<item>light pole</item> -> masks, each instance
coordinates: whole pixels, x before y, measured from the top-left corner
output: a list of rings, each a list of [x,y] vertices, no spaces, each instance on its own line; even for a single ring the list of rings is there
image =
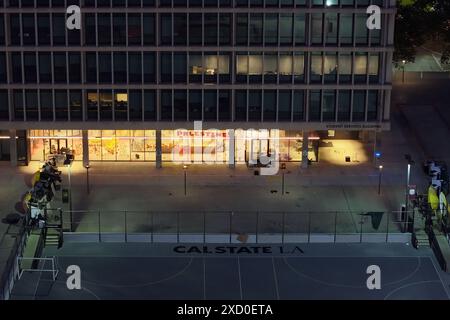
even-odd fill
[[[71,181],[71,161],[65,162],[68,169],[68,176],[69,192],[68,196],[69,204],[70,224],[70,230],[73,231],[72,229],[73,227],[73,222],[72,203],[72,198]]]
[[[406,195],[405,200],[405,222],[404,229],[406,233],[407,228],[409,205],[409,187],[410,183],[411,165],[415,163],[414,162],[409,154],[407,154],[406,153],[405,158],[408,162],[407,167],[407,178],[405,194]]]
[[[404,59],[402,62],[402,83],[405,83],[405,65],[406,61]]]
[[[286,194],[285,193],[285,174],[286,164],[284,163],[281,164],[282,176],[282,195]]]
[[[86,166],[85,164],[86,172],[86,180],[87,194],[90,194],[90,189],[89,176],[89,172],[90,166],[88,163]]]
[[[378,187],[378,195],[382,194],[381,193],[381,182],[382,172],[383,166],[381,165],[379,165],[379,172]]]
[[[183,165],[184,173],[184,194],[186,197],[187,193],[187,170],[188,166],[187,165]]]

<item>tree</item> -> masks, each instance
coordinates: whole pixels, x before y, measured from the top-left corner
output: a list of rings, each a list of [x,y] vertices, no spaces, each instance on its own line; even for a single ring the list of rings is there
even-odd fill
[[[444,62],[449,60],[450,56],[450,0],[413,0],[411,1],[398,1],[397,6],[397,13],[395,31],[395,42],[394,63],[398,64],[401,61],[414,62],[416,53],[416,48],[422,46],[427,40],[434,39],[439,39],[439,44],[442,55],[441,60]]]

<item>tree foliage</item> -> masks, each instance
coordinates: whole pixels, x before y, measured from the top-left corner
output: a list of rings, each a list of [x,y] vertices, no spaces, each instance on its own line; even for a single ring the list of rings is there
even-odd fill
[[[395,43],[394,62],[398,63],[403,60],[410,62],[414,62],[417,48],[421,46],[427,41],[431,39],[436,39],[442,53],[442,61],[445,62],[449,60],[450,54],[450,0],[416,0],[411,4],[402,4],[400,0],[397,4],[397,13],[395,31]]]

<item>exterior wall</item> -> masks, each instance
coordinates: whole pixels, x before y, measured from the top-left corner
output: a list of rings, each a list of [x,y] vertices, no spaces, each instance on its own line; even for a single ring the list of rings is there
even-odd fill
[[[51,12],[50,26],[64,13],[65,7],[14,7],[15,1],[10,0],[10,6],[5,5],[2,23],[5,37],[0,42],[0,54],[4,57],[6,76],[0,79],[0,128],[5,130],[50,128],[87,130],[92,129],[170,129],[181,128],[192,129],[192,120],[204,120],[204,129],[251,128],[277,128],[289,130],[389,130],[391,75],[395,5],[394,1],[371,0],[382,7],[382,30],[375,38],[373,30],[368,33],[367,41],[361,41],[361,18],[356,22],[357,16],[367,16],[365,12],[370,1],[359,1],[349,6],[331,0],[326,7],[324,1],[280,1],[279,6],[268,6],[275,1],[266,0],[266,8],[255,5],[264,1],[221,1],[220,8],[208,5],[217,2],[205,1],[205,7],[171,7],[171,1],[160,1],[161,7],[154,6],[154,1],[143,0],[143,7],[102,7],[104,1],[98,0],[98,8],[89,5],[96,2],[85,0],[82,6],[83,25],[77,41],[72,42],[74,31],[64,30],[65,44],[57,44],[59,29],[50,27],[50,44],[41,44],[41,28],[34,28],[34,45],[30,41],[24,18],[34,18],[35,24],[40,16]],[[229,43],[220,44],[220,14],[217,21],[218,31],[215,45],[209,44],[190,45],[191,37],[196,35],[190,31],[189,16],[203,13],[203,19],[216,13],[227,14],[231,17]],[[145,78],[146,63],[141,63],[141,81],[133,81],[129,68],[124,82],[117,82],[114,74],[115,55],[110,55],[111,80],[101,81],[100,65],[104,55],[112,52],[126,53],[126,65],[130,65],[137,56],[144,58],[147,53],[155,55],[153,81]],[[203,54],[202,69],[206,68],[206,61],[211,56],[219,57],[225,52],[229,58],[228,79],[222,80],[220,72],[212,82],[203,71],[200,83],[191,79],[190,61],[199,53]],[[134,13],[139,15],[142,26],[145,14],[154,14],[154,38],[147,41],[143,34],[136,45],[129,43],[135,35],[130,23]],[[169,43],[162,39],[162,19],[172,12],[176,16],[186,14],[186,42],[175,34],[175,18],[171,24],[172,32]],[[103,34],[98,21],[105,14],[110,14],[110,44],[104,44],[87,41],[92,35],[85,23],[87,16],[97,19],[93,29],[98,42]],[[111,22],[119,13],[125,13],[125,34],[128,44],[116,45],[114,41],[117,31]],[[353,14],[352,39],[345,45],[339,26],[343,14]],[[253,74],[247,65],[248,74],[239,74],[238,63],[248,52],[247,64],[251,64],[251,59],[261,60],[261,74]],[[278,14],[278,33],[276,43],[268,45],[266,40],[268,18]],[[292,16],[292,42],[283,46],[281,31],[283,18]],[[275,81],[268,81],[266,57],[271,54],[276,55],[278,77]],[[258,15],[263,16],[261,43],[252,42],[253,19]],[[40,55],[49,53],[50,61],[49,80],[41,81]],[[296,15],[305,15],[304,41],[296,41]],[[242,36],[237,30],[237,19],[247,16],[247,40],[245,44],[237,38]],[[74,68],[69,62],[72,53],[80,53],[79,81],[71,79]],[[313,17],[321,15],[322,41],[314,44],[313,37],[317,25]],[[348,75],[342,74],[341,57],[348,55],[354,70]],[[195,115],[190,105],[191,98],[201,90],[199,115]],[[377,76],[371,76],[371,54],[379,56]],[[185,54],[185,69],[177,79],[178,54]],[[166,57],[170,57],[171,81],[167,80],[162,68]],[[88,62],[93,56],[96,62],[95,77],[97,81],[91,82]],[[350,110],[343,115],[340,103],[349,91]],[[303,56],[303,73],[298,73],[294,64],[297,55]],[[34,58],[36,73],[36,80],[24,65]],[[211,112],[205,96],[214,97],[217,108]],[[329,42],[326,30],[337,30],[336,41]],[[20,37],[16,37],[12,31],[12,22],[15,18],[18,23]],[[339,14],[332,28],[326,21],[328,15]],[[117,94],[127,94],[126,108],[117,98]],[[338,66],[328,73],[324,71],[335,58]],[[291,59],[290,70],[281,72],[282,64]],[[376,94],[376,111],[371,113],[369,105]],[[61,70],[57,64],[62,52],[65,64]],[[209,27],[202,24],[201,28],[204,41]],[[57,81],[62,69],[66,74],[66,81]],[[82,94],[78,102],[73,102],[72,93]],[[21,62],[22,68],[14,68],[12,60]],[[282,95],[286,96],[288,102],[280,102]],[[321,68],[319,78],[313,71]],[[221,102],[220,97],[222,93],[228,97]],[[97,105],[93,104],[89,97],[95,97]],[[188,1],[174,1],[174,6]],[[236,104],[243,96],[243,106]],[[179,104],[176,95],[184,97]],[[313,102],[319,111],[313,113]],[[275,101],[268,100],[275,92]],[[21,0],[25,5],[34,1]],[[361,110],[357,110],[357,100],[361,105]],[[66,4],[78,4],[71,0]],[[144,35],[150,31],[143,28]]]

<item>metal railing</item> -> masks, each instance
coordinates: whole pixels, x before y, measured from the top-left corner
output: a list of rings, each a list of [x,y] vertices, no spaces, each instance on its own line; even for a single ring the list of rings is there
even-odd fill
[[[72,233],[89,235],[92,241],[155,242],[235,242],[237,237],[242,242],[261,242],[274,241],[278,243],[291,242],[343,242],[350,237],[352,242],[383,241],[388,242],[391,235],[397,235],[410,230],[412,221],[407,221],[400,219],[402,213],[393,211],[383,212],[378,211],[354,212],[345,211],[321,212],[261,212],[238,212],[202,211],[192,212],[130,211],[99,210],[95,211],[63,211],[64,230]]]
[[[27,242],[28,234],[25,227],[26,223],[26,219],[22,219],[19,223],[19,229],[16,236],[14,238],[14,242],[12,246],[5,266],[1,275],[0,284],[0,300],[8,300],[12,291],[15,282],[19,274],[19,268],[17,264],[17,258],[22,256],[25,247]]]

